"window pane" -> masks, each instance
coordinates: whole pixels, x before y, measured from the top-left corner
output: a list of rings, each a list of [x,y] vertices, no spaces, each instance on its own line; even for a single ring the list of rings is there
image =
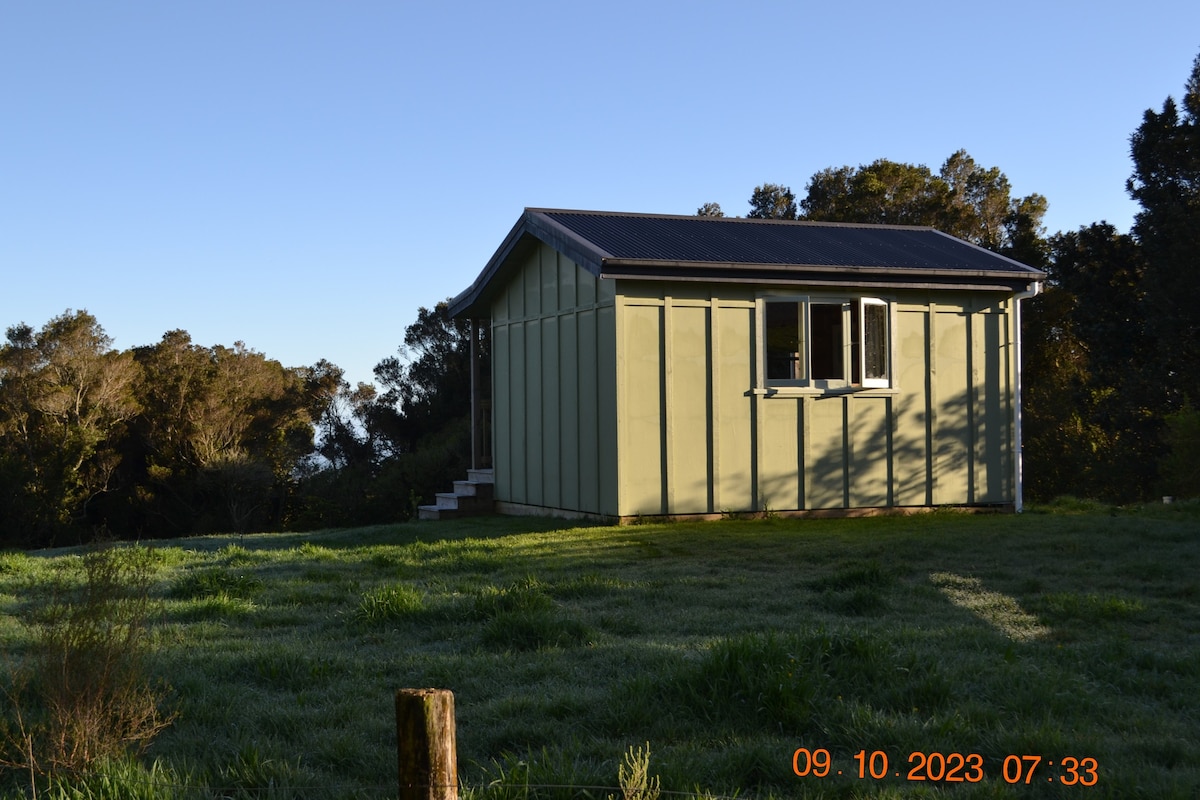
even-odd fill
[[[841,304],[812,304],[810,308],[812,375],[813,380],[845,380],[843,326],[843,308]]]
[[[850,303],[848,309],[851,327],[850,343],[851,383],[857,386],[862,384],[862,367],[860,355],[861,335],[860,301]]]
[[[765,307],[765,339],[767,380],[791,380],[803,378],[803,362],[799,339],[800,306],[797,302],[766,302]]]
[[[888,380],[888,314],[886,305],[870,303],[863,305],[863,321],[864,325],[863,338],[863,367],[865,380]]]

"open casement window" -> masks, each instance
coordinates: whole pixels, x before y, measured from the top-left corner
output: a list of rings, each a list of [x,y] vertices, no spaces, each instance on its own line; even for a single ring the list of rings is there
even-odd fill
[[[891,376],[890,310],[887,302],[876,298],[834,299],[782,297],[765,297],[764,301],[763,328],[764,369],[766,386],[788,386],[828,390],[859,388],[888,388],[892,385]]]

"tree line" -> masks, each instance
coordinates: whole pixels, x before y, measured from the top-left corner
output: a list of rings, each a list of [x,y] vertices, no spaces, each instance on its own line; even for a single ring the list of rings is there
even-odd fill
[[[368,383],[350,388],[339,367],[323,360],[308,367],[288,368],[239,342],[230,347],[197,345],[184,330],[169,331],[155,344],[117,352],[97,319],[87,312],[69,310],[37,329],[23,323],[8,328],[0,352],[0,546],[51,546],[101,537],[136,538],[373,523],[408,518],[417,499],[445,486],[462,468],[469,445],[467,415],[469,326],[449,320],[444,304],[422,312],[404,336],[409,358],[387,357],[375,369],[383,392]]]
[[[0,546],[51,546],[106,536],[129,538],[361,525],[407,519],[418,503],[462,475],[470,453],[470,324],[450,319],[444,303],[420,310],[397,352],[375,366],[375,384],[348,385],[340,368],[324,360],[307,367],[287,367],[242,344],[201,346],[182,330],[169,331],[155,344],[117,352],[97,319],[84,311],[67,311],[36,329],[23,323],[8,328],[0,352]],[[1126,188],[1141,208],[1128,235],[1104,221],[1048,236],[1043,225],[1048,200],[1039,194],[1013,198],[1008,178],[996,167],[982,167],[963,149],[950,155],[938,170],[886,160],[822,170],[810,178],[800,199],[785,184],[760,184],[749,197],[749,217],[929,225],[1047,272],[1047,288],[1026,309],[1024,391],[1026,492],[1035,501],[1069,494],[1126,503],[1162,494],[1200,497],[1200,329],[1200,57],[1196,58],[1180,104],[1168,96],[1160,111],[1149,109],[1131,139],[1133,171]],[[724,216],[719,204],[706,203],[697,215]],[[486,337],[477,342],[488,365]]]
[[[1121,234],[1106,220],[1048,236],[1042,222],[1049,203],[1041,194],[1012,198],[1009,182],[999,168],[980,166],[962,149],[948,157],[939,170],[881,159],[866,165],[825,169],[811,176],[799,200],[788,185],[767,183],[754,188],[747,217],[930,226],[1047,272],[1045,292],[1029,301],[1024,319],[1025,364],[1024,389],[1026,491],[1034,500],[1073,495],[1127,503],[1161,494],[1200,497],[1200,335],[1200,57],[1196,57],[1180,104],[1168,96],[1160,112],[1149,108],[1131,139],[1132,174],[1125,188],[1140,206],[1129,234]],[[695,212],[702,216],[725,216],[718,203],[706,203]]]

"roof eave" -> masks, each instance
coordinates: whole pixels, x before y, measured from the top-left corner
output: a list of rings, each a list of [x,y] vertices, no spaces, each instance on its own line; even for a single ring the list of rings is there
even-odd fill
[[[791,283],[799,285],[874,285],[904,288],[960,288],[990,291],[1020,289],[1045,279],[1045,273],[1020,265],[1020,270],[979,270],[957,269],[893,268],[768,263],[764,264],[668,261],[658,260],[604,259],[600,277],[619,279],[706,281],[728,283]]]
[[[610,255],[604,251],[591,246],[585,241],[537,209],[527,208],[500,245],[471,286],[452,299],[449,305],[449,312],[452,317],[487,317],[490,313],[481,307],[481,301],[486,299],[488,286],[524,238],[529,235],[548,244],[596,276],[600,276],[602,263]]]

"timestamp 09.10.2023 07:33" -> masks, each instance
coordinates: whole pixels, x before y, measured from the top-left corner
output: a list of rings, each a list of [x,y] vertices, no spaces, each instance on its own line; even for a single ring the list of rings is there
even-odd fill
[[[900,778],[914,782],[975,783],[983,781],[989,773],[984,757],[977,753],[911,752],[904,767],[898,767],[884,751],[858,750],[845,765],[839,765],[828,749],[800,747],[792,755],[792,769],[799,778],[825,778],[844,775],[865,780],[883,780],[887,778]],[[1094,757],[1066,756],[1052,759],[1032,754],[1010,754],[991,763],[992,775],[999,766],[999,774],[1007,784],[1031,784],[1045,782],[1067,785],[1094,786],[1099,782],[1099,765]]]

